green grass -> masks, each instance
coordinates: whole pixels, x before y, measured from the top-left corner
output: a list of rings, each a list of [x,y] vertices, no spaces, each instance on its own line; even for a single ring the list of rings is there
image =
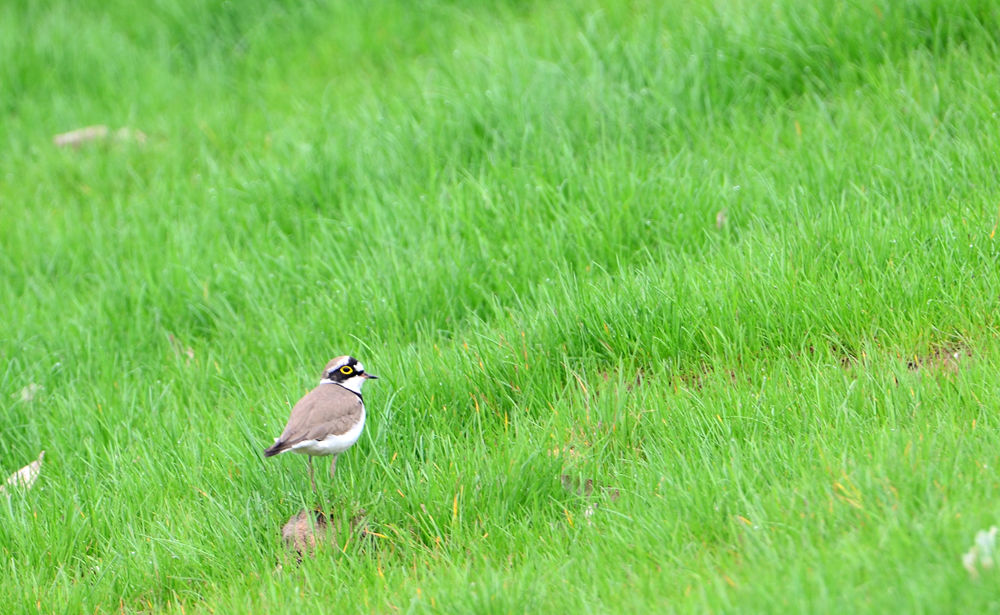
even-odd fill
[[[999,522],[1000,297],[1000,84],[996,79],[1000,9],[988,0],[628,2],[475,3],[210,1],[0,3],[0,476],[47,452],[37,487],[0,500],[0,602],[8,612],[545,612],[1000,612],[1000,573],[971,579],[960,563],[976,532]],[[368,429],[323,486],[343,537],[351,515],[363,507],[376,537],[347,539],[297,566],[283,555],[279,526],[311,498],[303,458],[260,456],[330,356],[350,352],[382,379],[366,387]],[[143,130],[148,140],[56,149],[51,135],[96,123]],[[563,477],[596,485],[590,496],[563,487]],[[20,397],[31,383],[43,387],[32,401]]]

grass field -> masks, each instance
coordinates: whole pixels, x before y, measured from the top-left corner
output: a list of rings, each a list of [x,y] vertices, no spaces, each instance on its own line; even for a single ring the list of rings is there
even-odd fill
[[[16,0],[0,6],[0,479],[47,451],[37,486],[0,499],[0,603],[8,613],[639,612],[1000,613],[1000,570],[971,577],[961,563],[977,532],[1000,522],[1000,236],[999,7],[991,0],[552,2],[462,3],[164,0],[152,3]],[[261,457],[330,356],[352,353],[382,379],[365,387],[370,420],[360,441],[320,483],[341,542],[296,565],[280,543],[280,525],[312,500],[303,457]],[[53,135],[97,123],[132,132],[74,148],[55,147]],[[373,535],[352,533],[349,520],[362,509]]]

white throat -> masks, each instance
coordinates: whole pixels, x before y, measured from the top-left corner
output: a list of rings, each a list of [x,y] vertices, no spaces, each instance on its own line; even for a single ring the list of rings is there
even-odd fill
[[[360,396],[362,394],[361,389],[366,378],[359,376],[355,376],[340,382],[336,382],[330,379],[325,378],[320,381],[320,384],[334,384],[345,388],[359,395]]]

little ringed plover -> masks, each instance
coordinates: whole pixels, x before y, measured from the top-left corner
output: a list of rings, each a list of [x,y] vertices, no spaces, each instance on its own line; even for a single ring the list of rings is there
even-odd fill
[[[272,446],[264,451],[265,458],[290,451],[308,456],[310,481],[315,492],[316,486],[313,474],[312,457],[333,455],[329,473],[332,479],[335,472],[337,457],[356,443],[363,429],[366,416],[361,390],[365,380],[378,378],[366,372],[358,360],[350,356],[341,356],[331,360],[325,367],[320,384],[296,403],[292,410],[285,429]]]

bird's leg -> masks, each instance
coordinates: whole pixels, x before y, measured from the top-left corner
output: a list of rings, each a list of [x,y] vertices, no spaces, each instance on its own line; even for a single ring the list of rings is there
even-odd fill
[[[309,476],[313,491],[318,492],[314,478],[313,462],[312,455],[307,455],[308,461]]]
[[[337,460],[339,455],[334,454],[333,457],[330,468],[330,476],[331,480],[334,478]]]

